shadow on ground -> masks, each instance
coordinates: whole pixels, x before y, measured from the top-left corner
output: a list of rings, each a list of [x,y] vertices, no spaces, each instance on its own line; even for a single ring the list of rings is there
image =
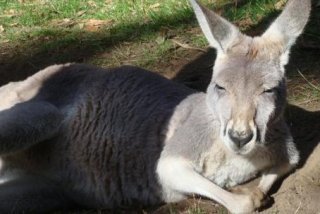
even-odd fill
[[[10,81],[15,81],[23,79],[32,74],[49,65],[70,62],[76,62],[80,63],[88,61],[97,54],[103,52],[107,52],[119,44],[137,40],[142,37],[154,34],[164,28],[174,28],[183,25],[191,25],[196,23],[191,11],[183,16],[173,14],[171,17],[162,17],[155,22],[139,23],[135,23],[124,25],[119,25],[111,27],[94,32],[84,31],[86,30],[73,31],[62,28],[58,28],[54,30],[48,30],[48,36],[41,36],[33,38],[28,41],[25,40],[13,47],[8,44],[3,44],[0,51],[0,86]],[[165,26],[160,24],[165,23]]]

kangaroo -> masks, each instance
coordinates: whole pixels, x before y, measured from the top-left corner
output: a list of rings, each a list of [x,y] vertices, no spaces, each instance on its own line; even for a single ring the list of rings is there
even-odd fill
[[[216,48],[217,54],[211,82],[206,93],[195,91],[151,72],[135,67],[126,66],[114,69],[104,69],[82,64],[52,65],[20,82],[9,83],[0,88],[0,154],[1,160],[0,183],[0,213],[23,212],[46,212],[77,207],[100,209],[155,205],[165,202],[175,202],[194,194],[206,197],[220,203],[233,213],[247,213],[259,208],[272,185],[277,179],[292,170],[299,160],[299,155],[283,116],[286,100],[285,66],[291,47],[306,25],[310,11],[310,0],[290,0],[284,10],[262,36],[252,38],[241,33],[235,26],[194,0],[190,1],[204,34],[212,47]],[[261,173],[262,177],[258,186],[250,192],[236,194],[226,190],[253,178]]]

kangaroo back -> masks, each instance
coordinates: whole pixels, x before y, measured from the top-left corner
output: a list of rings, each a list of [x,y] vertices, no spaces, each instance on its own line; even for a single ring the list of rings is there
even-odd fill
[[[38,170],[40,174],[55,174],[54,178],[64,185],[71,179],[72,184],[68,188],[72,198],[80,204],[90,207],[98,207],[111,208],[126,205],[147,205],[159,203],[161,199],[161,191],[155,171],[157,161],[162,151],[167,133],[167,125],[177,105],[190,95],[195,93],[195,91],[155,74],[136,67],[123,67],[112,70],[100,69],[92,66],[73,64],[59,67],[58,71],[41,81],[41,85],[34,96],[2,112],[8,122],[14,119],[13,115],[20,117],[21,124],[12,124],[5,122],[6,127],[10,126],[12,131],[18,130],[22,135],[13,135],[0,128],[1,137],[9,136],[23,139],[20,144],[11,142],[15,150],[21,153],[18,158],[15,152],[4,158],[4,162],[19,166],[23,164],[29,165],[31,170]],[[44,109],[39,103],[47,104],[55,108],[59,115],[59,122],[56,126],[54,120],[44,113]],[[47,133],[45,138],[38,138],[31,142],[32,136],[28,130],[20,132],[29,127],[28,123],[35,124],[35,130],[39,130],[39,134]],[[48,121],[49,125],[42,125],[41,118]],[[42,117],[36,117],[36,112],[41,113]],[[2,149],[4,154],[8,154],[9,150]],[[29,115],[27,109],[35,113]],[[35,108],[29,109],[31,103]],[[51,128],[54,124],[56,129]],[[10,138],[0,138],[4,140]]]

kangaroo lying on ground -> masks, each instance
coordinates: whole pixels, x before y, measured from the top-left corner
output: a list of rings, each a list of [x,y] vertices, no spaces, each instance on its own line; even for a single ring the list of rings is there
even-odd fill
[[[206,197],[220,203],[233,213],[251,212],[260,207],[265,196],[272,185],[279,177],[289,172],[298,162],[299,156],[283,117],[283,111],[286,101],[286,90],[284,66],[287,62],[290,48],[303,30],[310,14],[310,0],[290,0],[282,13],[262,36],[252,38],[241,34],[236,27],[206,8],[191,0],[197,18],[204,33],[210,44],[218,50],[211,83],[205,93],[197,92],[140,68],[124,67],[112,70],[106,70],[85,65],[71,64],[51,66],[20,82],[10,83],[0,88],[0,147],[1,161],[0,212],[43,212],[75,206],[89,208],[116,208],[154,205],[163,202],[175,202],[194,194]],[[236,194],[224,190],[254,178],[259,173],[263,174],[259,185],[250,193]]]

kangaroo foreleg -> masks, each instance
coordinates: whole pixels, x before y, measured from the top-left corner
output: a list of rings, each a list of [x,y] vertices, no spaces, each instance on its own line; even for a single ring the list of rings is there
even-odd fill
[[[280,178],[291,171],[294,167],[294,165],[291,165],[288,163],[284,164],[282,164],[274,167],[268,170],[262,174],[262,177],[259,183],[258,188],[265,194],[267,194],[271,188],[274,183]]]
[[[185,160],[176,158],[165,158],[159,161],[157,171],[159,176],[160,182],[164,188],[164,194],[168,191],[175,192],[183,194],[188,195],[194,194],[204,196],[217,202],[224,206],[233,213],[248,213],[253,211],[261,205],[260,202],[262,200],[263,194],[257,195],[242,195],[231,193],[225,190],[213,183],[209,180],[200,174],[193,168],[192,164]],[[167,193],[170,195],[171,193]]]
[[[247,185],[244,185],[236,186],[230,189],[230,191],[238,194],[242,194],[259,195],[259,197],[255,197],[261,201],[256,203],[260,203],[263,206],[269,203],[269,199],[270,199],[267,195],[267,194],[272,187],[275,182],[280,178],[291,171],[293,168],[295,166],[288,163],[283,163],[283,164],[275,166],[264,172],[263,173],[258,185],[247,187]]]

